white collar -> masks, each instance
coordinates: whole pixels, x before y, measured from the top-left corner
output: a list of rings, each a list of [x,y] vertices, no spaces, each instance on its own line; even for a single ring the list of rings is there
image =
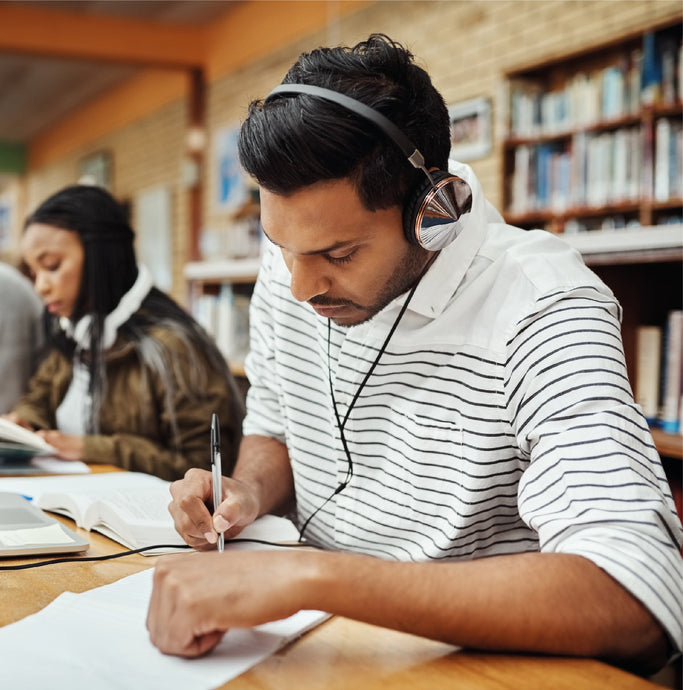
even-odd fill
[[[453,242],[442,250],[423,279],[410,304],[409,309],[429,318],[435,318],[443,311],[469,268],[484,240],[489,223],[504,223],[502,216],[487,200],[479,182],[471,168],[467,165],[454,160],[449,160],[449,172],[459,176],[469,184],[472,192],[472,210],[460,217],[461,230]],[[397,298],[397,305],[403,304],[408,293]]]
[[[137,278],[131,288],[124,294],[115,308],[104,318],[103,349],[108,349],[114,344],[119,327],[129,319],[140,307],[142,302],[153,286],[153,281],[149,270],[143,265],[139,265]],[[88,350],[90,345],[89,336],[92,316],[87,314],[74,324],[71,320],[65,317],[60,317],[60,325],[67,335],[75,340],[79,349]]]

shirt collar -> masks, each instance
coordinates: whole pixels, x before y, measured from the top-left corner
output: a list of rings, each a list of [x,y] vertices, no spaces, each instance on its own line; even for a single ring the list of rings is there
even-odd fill
[[[409,309],[427,318],[435,318],[441,314],[461,282],[485,239],[488,223],[493,222],[503,222],[502,217],[485,198],[479,182],[470,167],[455,161],[449,161],[449,171],[461,177],[470,185],[472,192],[472,210],[460,218],[462,229],[454,241],[441,251],[423,278],[410,303]],[[396,300],[402,305],[407,296],[407,293]]]

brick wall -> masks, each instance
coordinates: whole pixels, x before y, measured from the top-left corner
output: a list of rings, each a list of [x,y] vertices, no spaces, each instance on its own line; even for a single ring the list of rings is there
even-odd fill
[[[423,0],[394,2],[387,0],[369,5],[304,39],[210,84],[207,102],[208,145],[205,175],[204,215],[206,227],[227,228],[230,222],[228,214],[216,209],[215,192],[216,178],[211,158],[211,132],[236,124],[243,118],[249,100],[265,95],[279,81],[300,52],[331,42],[349,44],[367,37],[370,32],[382,32],[409,46],[450,104],[480,96],[491,98],[494,136],[492,154],[471,163],[491,201],[501,208],[501,139],[504,133],[504,74],[508,70],[595,46],[682,15],[680,0],[557,0],[542,2],[536,0],[440,1]],[[114,155],[114,191],[118,197],[134,199],[136,193],[157,185],[169,185],[173,192],[173,255],[174,295],[184,298],[182,267],[188,255],[189,222],[187,196],[182,184],[182,164],[184,152],[185,103],[169,106],[74,153],[64,160],[28,174],[25,200],[28,209],[61,186],[76,181],[80,157],[99,149],[111,149]]]

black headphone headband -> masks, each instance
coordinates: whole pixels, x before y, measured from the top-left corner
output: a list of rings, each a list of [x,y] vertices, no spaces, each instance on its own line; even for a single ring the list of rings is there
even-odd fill
[[[436,170],[432,173],[426,168],[423,155],[404,133],[392,122],[381,113],[357,100],[337,91],[313,85],[293,83],[279,85],[268,94],[266,101],[279,94],[307,94],[333,102],[373,123],[400,148],[414,167],[423,171],[428,180],[410,193],[403,209],[403,229],[407,241],[432,251],[438,251],[455,239],[462,228],[458,218],[471,210],[472,196],[470,187],[464,180],[445,171]]]

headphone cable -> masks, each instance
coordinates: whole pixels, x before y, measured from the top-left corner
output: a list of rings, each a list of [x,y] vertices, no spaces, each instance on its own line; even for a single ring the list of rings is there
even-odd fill
[[[341,420],[334,392],[331,369],[331,319],[328,318],[327,339],[328,378],[330,389],[330,393],[340,438],[347,461],[347,472],[343,482],[338,485],[334,491],[305,521],[299,532],[299,542],[303,542],[305,531],[311,521],[325,506],[331,500],[348,486],[353,476],[353,461],[348,446],[344,431],[351,412],[367,382],[375,369],[389,342],[405,313],[422,279],[440,252],[435,252],[426,263],[419,274],[375,358],[357,389],[348,407],[343,420]]]

